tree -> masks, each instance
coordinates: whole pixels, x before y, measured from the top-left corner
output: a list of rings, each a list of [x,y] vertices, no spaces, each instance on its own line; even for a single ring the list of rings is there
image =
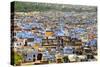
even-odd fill
[[[23,56],[20,54],[15,52],[14,55],[14,64],[16,65],[20,65],[23,59]]]

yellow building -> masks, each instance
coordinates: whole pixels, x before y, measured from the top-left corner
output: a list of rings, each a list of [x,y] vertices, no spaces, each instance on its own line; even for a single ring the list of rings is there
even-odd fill
[[[45,36],[48,37],[53,35],[53,31],[52,31],[48,29],[46,29]]]
[[[33,47],[34,49],[38,49],[40,46],[40,44],[39,43],[35,43]]]

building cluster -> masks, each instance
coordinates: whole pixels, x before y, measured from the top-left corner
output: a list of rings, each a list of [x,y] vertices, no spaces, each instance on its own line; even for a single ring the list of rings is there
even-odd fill
[[[13,31],[12,32],[12,47],[14,50],[14,52],[18,52],[21,53],[24,59],[23,59],[22,63],[33,62],[35,63],[33,64],[52,63],[64,63],[71,62],[88,61],[92,61],[97,60],[97,25],[96,27],[97,21],[97,17],[96,12],[64,12],[58,11],[54,12],[52,11],[38,12],[33,11],[35,12],[27,12],[29,13],[23,12],[16,12],[14,18],[14,22],[11,23],[15,23],[12,26]],[[37,63],[35,62],[40,61]]]

